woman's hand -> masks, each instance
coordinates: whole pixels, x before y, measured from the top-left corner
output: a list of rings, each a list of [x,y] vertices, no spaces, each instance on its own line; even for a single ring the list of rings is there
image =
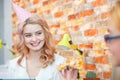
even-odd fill
[[[63,71],[65,72],[60,71],[59,74],[59,75],[61,79],[62,80],[76,80],[77,78],[77,69],[72,69],[74,68],[68,69],[68,68]]]

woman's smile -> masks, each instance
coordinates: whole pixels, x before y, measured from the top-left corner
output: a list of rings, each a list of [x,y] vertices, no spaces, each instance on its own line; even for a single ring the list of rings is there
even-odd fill
[[[33,43],[29,43],[34,47],[35,47],[39,46],[40,42],[35,42]]]

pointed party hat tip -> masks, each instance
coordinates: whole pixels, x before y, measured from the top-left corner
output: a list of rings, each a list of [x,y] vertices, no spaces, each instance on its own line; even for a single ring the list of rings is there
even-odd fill
[[[62,39],[58,44],[58,45],[62,45],[68,47],[66,48],[70,48],[70,42],[69,44],[70,38],[69,34],[64,34],[63,38]]]
[[[24,22],[27,18],[29,18],[32,14],[28,12],[14,3],[12,1],[12,5],[15,12],[18,18],[20,23]]]

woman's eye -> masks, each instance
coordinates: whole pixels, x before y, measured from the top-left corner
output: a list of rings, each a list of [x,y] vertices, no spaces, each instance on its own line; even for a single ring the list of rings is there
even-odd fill
[[[37,35],[41,35],[42,33],[43,32],[38,32]]]
[[[25,35],[25,37],[29,37],[28,38],[32,36],[30,35]]]

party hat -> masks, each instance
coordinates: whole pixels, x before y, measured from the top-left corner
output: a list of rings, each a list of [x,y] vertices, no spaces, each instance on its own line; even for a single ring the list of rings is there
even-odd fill
[[[69,44],[70,38],[69,34],[64,34],[63,39],[57,44],[63,46],[64,46],[68,48],[70,48],[70,42]]]
[[[15,12],[18,18],[20,23],[24,22],[27,18],[29,18],[32,14],[28,12],[14,3],[12,1],[12,5]]]

